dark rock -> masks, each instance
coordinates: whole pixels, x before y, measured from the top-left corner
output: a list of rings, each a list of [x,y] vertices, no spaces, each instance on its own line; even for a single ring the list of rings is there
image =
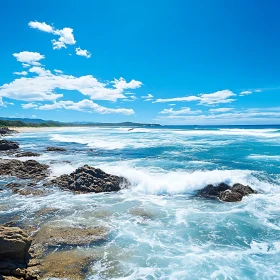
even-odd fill
[[[18,132],[14,130],[10,130],[9,128],[4,127],[0,127],[0,135],[3,136],[9,135],[15,133],[16,133]]]
[[[5,151],[10,150],[17,149],[19,148],[19,144],[17,142],[6,140],[0,140],[0,151]]]
[[[258,193],[249,186],[245,186],[241,184],[237,183],[238,184],[234,184],[231,189],[232,191],[240,193],[243,197],[244,196],[251,194],[255,194]]]
[[[41,164],[38,162],[34,160],[30,160],[23,162],[24,161],[14,160],[2,160],[4,159],[0,160],[0,175],[4,175],[15,176],[22,179],[32,179],[41,180],[45,178],[49,175],[49,169],[48,171],[49,166],[45,164]]]
[[[37,157],[41,155],[39,153],[29,152],[23,152],[15,154],[16,157]]]
[[[97,193],[102,192],[106,192],[119,191],[123,185],[128,185],[128,181],[125,178],[113,175],[108,174],[98,168],[91,167],[86,165],[77,169],[69,175],[63,175],[55,179],[47,184],[53,184],[58,186],[64,190],[69,190],[81,193],[93,192]]]
[[[47,146],[46,151],[66,151],[66,149],[61,147],[48,147]]]
[[[201,190],[199,190],[197,194],[202,197],[207,198],[214,198],[214,199],[218,197],[220,193],[220,192],[225,191],[230,189],[230,186],[224,183],[221,183],[215,186],[210,184],[206,186],[206,187]]]
[[[240,193],[229,190],[224,191],[220,192],[219,197],[220,200],[227,202],[236,202],[241,201],[243,196]]]

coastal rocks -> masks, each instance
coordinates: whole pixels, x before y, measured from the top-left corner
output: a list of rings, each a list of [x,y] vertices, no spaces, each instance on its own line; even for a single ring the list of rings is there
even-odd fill
[[[41,180],[45,178],[49,175],[49,169],[48,171],[49,166],[45,164],[41,164],[38,162],[34,160],[30,160],[23,162],[24,161],[14,160],[2,160],[4,159],[0,160],[0,175],[5,175],[14,176],[23,179],[32,179]]]
[[[4,127],[0,127],[0,136],[4,136],[9,135],[15,133],[16,133],[18,132],[14,130],[10,130],[9,128]]]
[[[106,192],[119,191],[123,185],[127,185],[128,181],[125,178],[113,175],[108,174],[98,168],[91,167],[86,165],[77,169],[69,175],[63,175],[55,179],[47,184],[53,184],[59,186],[61,189],[66,190],[74,191],[80,193],[94,192],[95,193]]]
[[[225,183],[221,183],[215,186],[211,185],[207,186],[201,190],[197,191],[197,195],[201,197],[215,199],[219,198],[221,201],[230,202],[236,202],[241,201],[244,196],[257,193],[257,192],[253,190],[250,186],[245,186],[241,184],[235,184],[231,187]]]
[[[41,155],[39,153],[29,152],[23,152],[15,154],[15,157],[37,157]]]
[[[86,275],[90,268],[90,266],[95,259],[93,255],[83,250],[70,250],[68,251],[60,251],[49,254],[44,260],[41,268],[42,270],[42,275],[44,279],[54,278],[65,279],[78,280],[82,280],[86,278]]]
[[[46,151],[66,151],[66,149],[61,147],[48,147],[47,146]]]
[[[19,143],[13,141],[5,140],[0,140],[0,151],[5,151],[17,149],[19,148]]]
[[[32,276],[27,274],[27,268],[30,256],[28,252],[31,244],[31,240],[28,236],[24,231],[17,227],[12,227],[0,226],[0,275],[8,276],[21,277],[25,279],[37,279],[37,276],[35,275]],[[13,279],[11,278],[3,278],[4,279]]]
[[[34,237],[35,244],[40,244],[44,247],[65,246],[79,246],[88,245],[100,241],[105,241],[107,237],[108,233],[107,229],[103,227],[93,227],[89,228],[81,227],[65,227],[57,226],[49,224],[45,226],[38,231]]]

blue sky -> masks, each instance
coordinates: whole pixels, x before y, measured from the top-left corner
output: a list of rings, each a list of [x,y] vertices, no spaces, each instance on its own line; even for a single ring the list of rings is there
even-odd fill
[[[109,122],[129,121],[168,124],[273,124],[280,123],[280,38],[279,34],[280,20],[278,14],[280,3],[276,1],[229,0],[151,1],[112,1],[75,0],[59,1],[49,0],[44,3],[33,0],[22,1],[11,0],[2,2],[0,13],[0,34],[1,38],[0,55],[1,70],[0,77],[0,115],[8,117],[32,117],[65,121],[86,121]]]

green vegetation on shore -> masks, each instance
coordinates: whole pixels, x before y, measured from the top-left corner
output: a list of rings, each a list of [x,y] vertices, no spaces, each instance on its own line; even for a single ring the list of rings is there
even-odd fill
[[[0,119],[0,127],[64,127],[75,126],[73,127],[82,126],[115,126],[136,127],[141,127],[145,126],[152,127],[154,126],[157,127],[161,125],[157,124],[145,124],[129,122],[115,123],[94,123],[86,122],[78,123],[80,122],[74,123],[63,123],[54,121],[50,121],[38,120],[36,122],[32,122],[32,119],[29,123],[28,119],[25,119],[28,121],[24,121],[17,119],[18,120],[6,119]]]

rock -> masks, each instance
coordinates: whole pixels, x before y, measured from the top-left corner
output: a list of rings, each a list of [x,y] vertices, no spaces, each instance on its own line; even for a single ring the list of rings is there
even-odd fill
[[[77,246],[88,245],[95,242],[101,241],[105,241],[108,233],[108,229],[101,227],[82,228],[70,227],[65,227],[57,226],[49,224],[43,227],[35,234],[34,238],[34,242],[38,244],[42,244],[44,248],[45,247],[63,246],[64,245],[73,246]]]
[[[18,132],[14,130],[10,130],[9,128],[4,127],[0,127],[0,135],[3,136],[9,135],[15,133],[16,133]]]
[[[69,175],[63,175],[49,182],[48,184],[53,184],[59,186],[61,189],[74,191],[80,193],[94,192],[97,193],[102,192],[106,192],[119,191],[123,185],[127,185],[128,181],[124,178],[113,175],[108,174],[98,168],[91,167],[87,165],[85,165],[77,169]]]
[[[231,189],[232,191],[240,193],[243,197],[244,196],[251,194],[255,194],[258,193],[249,186],[245,186],[241,184],[237,183],[238,184],[234,184]]]
[[[31,240],[24,231],[17,227],[10,227],[0,226],[0,274],[19,277],[25,276],[25,269],[27,268],[27,264],[30,256],[28,252],[31,244]]]
[[[0,175],[4,175],[15,176],[22,179],[32,179],[41,180],[45,178],[49,175],[49,169],[48,171],[49,166],[45,164],[41,164],[38,162],[34,160],[30,160],[23,162],[24,161],[14,160],[0,160]]]
[[[240,193],[229,190],[224,191],[220,192],[219,197],[219,198],[221,201],[230,202],[237,202],[241,201],[243,196]]]
[[[13,192],[18,194],[28,196],[26,195],[41,196],[46,194],[46,192],[44,190],[32,188],[25,188],[21,189],[17,189],[13,191]]]
[[[66,151],[66,149],[61,147],[48,147],[47,146],[46,151]]]
[[[9,150],[18,149],[19,147],[19,143],[13,141],[5,140],[0,140],[0,151],[5,151]]]
[[[23,152],[15,154],[16,157],[37,157],[41,155],[39,153],[29,152]]]
[[[230,187],[230,186],[224,183],[221,183],[215,186],[210,184],[206,186],[206,187],[201,190],[199,190],[197,194],[202,197],[207,198],[214,198],[214,199],[218,197],[220,193],[220,192],[225,191],[231,188]]]
[[[57,251],[48,255],[43,261],[42,266],[42,275],[44,279],[54,278],[65,279],[78,280],[82,280],[86,278],[86,275],[90,267],[91,263],[95,260],[93,256],[89,253],[83,250],[69,250],[67,251]]]

